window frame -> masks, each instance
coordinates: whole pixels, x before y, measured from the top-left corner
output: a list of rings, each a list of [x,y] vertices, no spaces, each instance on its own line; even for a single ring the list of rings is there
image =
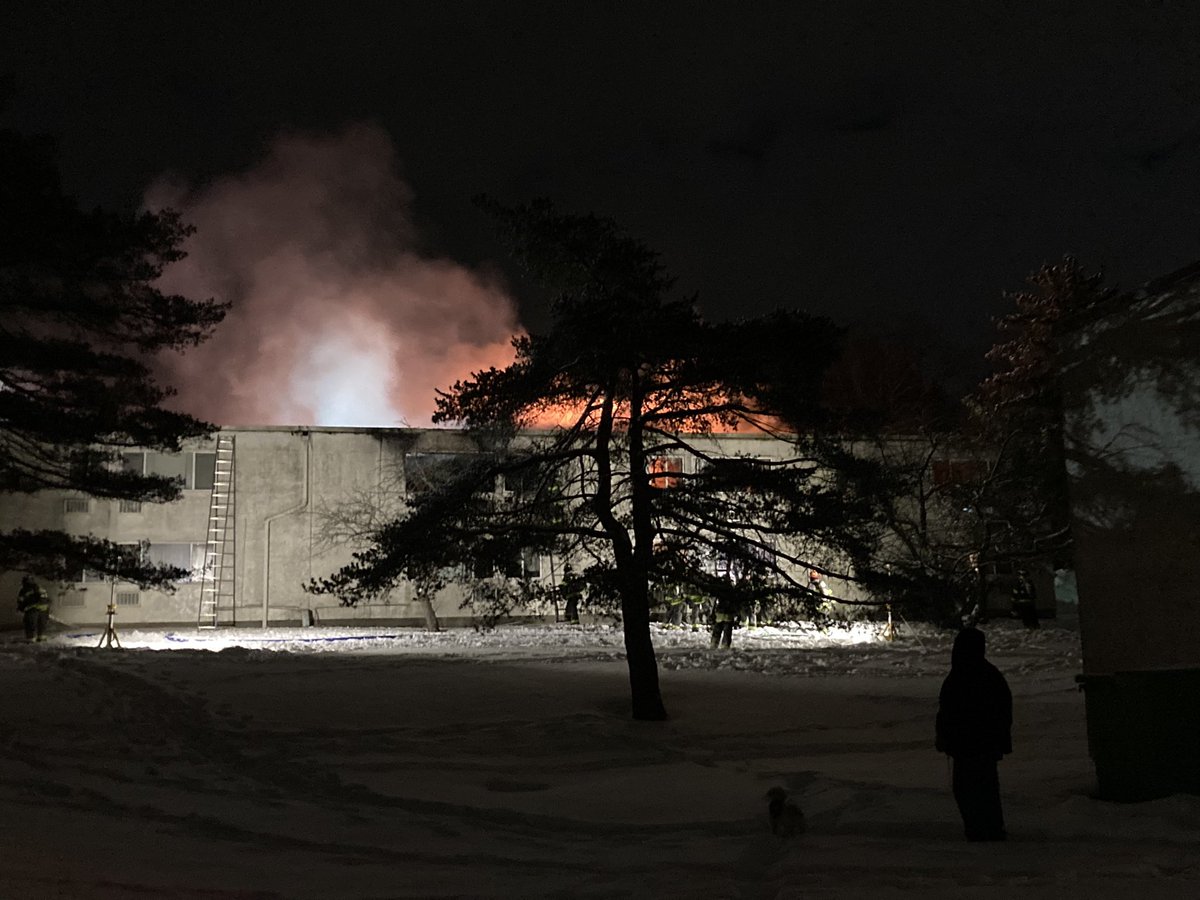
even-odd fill
[[[179,487],[183,490],[211,491],[215,481],[216,459],[216,451],[195,451],[191,450],[181,451],[177,454],[150,450],[140,450],[136,451],[123,451],[121,464],[123,469],[145,476],[150,473],[152,457],[172,457],[181,456],[186,457],[182,476],[174,476],[183,480]],[[206,473],[208,482],[206,486],[198,486],[197,472],[200,457],[209,457],[212,461],[211,472]],[[140,466],[131,465],[134,457],[140,457]]]
[[[189,575],[175,581],[178,584],[199,582],[203,577],[205,560],[207,549],[206,541],[147,541],[142,554],[143,561],[147,563],[156,564],[177,565],[177,563],[164,560],[156,560],[152,558],[152,551],[155,546],[188,547],[189,564],[177,566],[188,570]]]
[[[662,490],[678,488],[681,484],[684,473],[684,457],[680,455],[658,454],[647,455],[646,472],[650,486],[655,489]]]

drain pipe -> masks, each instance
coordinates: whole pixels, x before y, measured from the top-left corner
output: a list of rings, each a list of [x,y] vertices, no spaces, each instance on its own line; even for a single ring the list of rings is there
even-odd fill
[[[303,432],[306,438],[305,447],[305,458],[303,484],[303,498],[300,503],[279,512],[270,515],[266,518],[264,526],[265,545],[263,575],[262,624],[263,629],[268,628],[269,618],[270,563],[271,557],[271,526],[275,520],[305,510],[309,504],[312,452],[312,432]]]

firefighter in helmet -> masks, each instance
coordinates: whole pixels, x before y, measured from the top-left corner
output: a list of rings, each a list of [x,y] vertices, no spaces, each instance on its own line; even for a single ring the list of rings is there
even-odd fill
[[[22,614],[26,641],[43,641],[49,617],[49,595],[30,575],[25,574],[18,595],[17,608]]]

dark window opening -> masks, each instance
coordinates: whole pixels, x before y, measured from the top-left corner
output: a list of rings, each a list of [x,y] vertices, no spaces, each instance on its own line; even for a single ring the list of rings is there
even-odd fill
[[[968,484],[977,482],[983,478],[986,473],[986,467],[984,462],[979,460],[934,460],[931,465],[932,478],[934,486],[940,486],[952,484]]]

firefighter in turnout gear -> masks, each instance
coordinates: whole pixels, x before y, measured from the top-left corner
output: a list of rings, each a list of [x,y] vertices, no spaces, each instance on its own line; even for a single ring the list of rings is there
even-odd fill
[[[735,598],[728,596],[721,596],[715,603],[713,619],[713,629],[711,639],[711,649],[730,649],[733,631],[736,625],[740,610],[740,606]]]
[[[49,597],[45,590],[29,575],[24,575],[18,597],[17,608],[22,613],[26,641],[43,641],[49,616]]]

